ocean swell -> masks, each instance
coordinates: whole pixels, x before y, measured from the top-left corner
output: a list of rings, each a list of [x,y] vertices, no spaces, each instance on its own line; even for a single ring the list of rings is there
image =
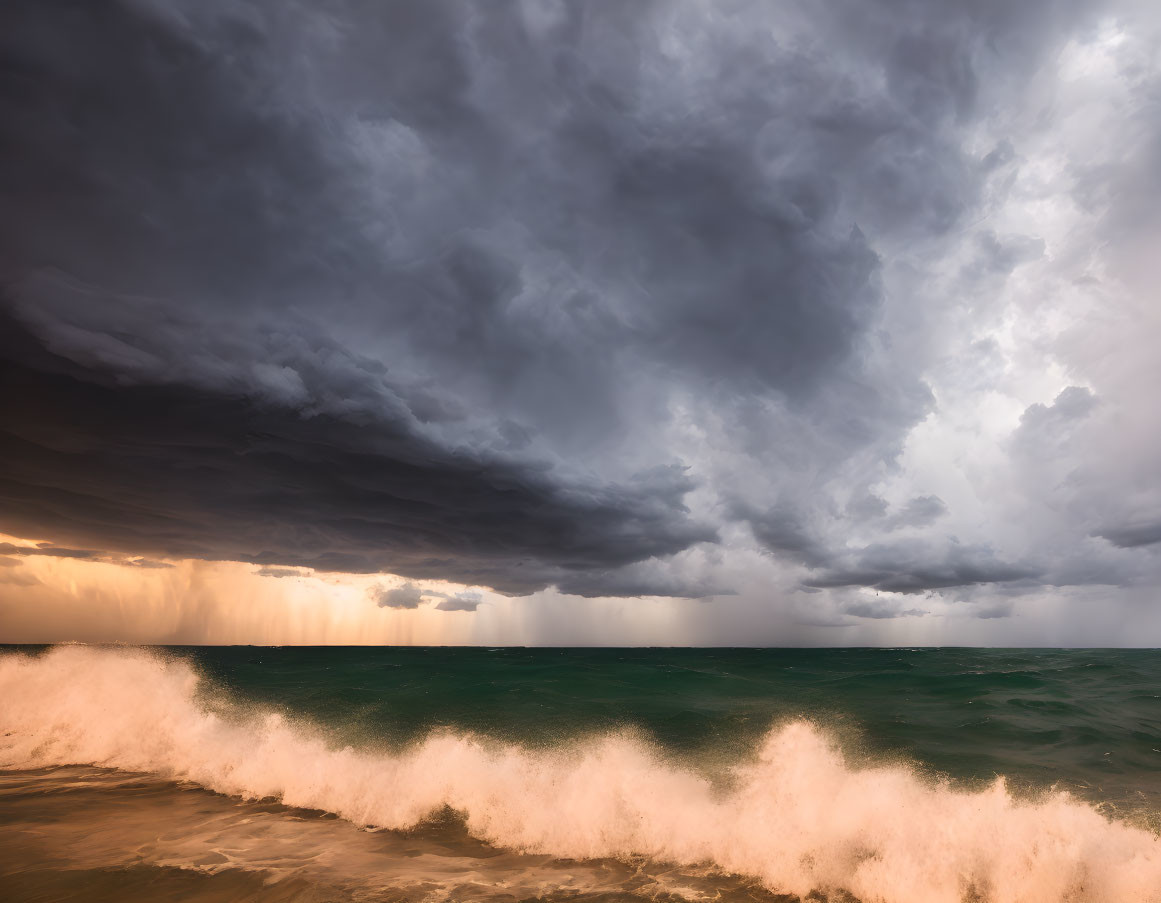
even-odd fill
[[[856,767],[814,724],[793,721],[768,733],[748,760],[733,767],[727,790],[669,760],[648,744],[625,733],[599,736],[549,749],[534,749],[467,734],[437,732],[401,751],[333,746],[320,730],[239,705],[211,712],[198,698],[199,676],[186,662],[138,650],[58,647],[39,655],[0,655],[0,768],[88,764],[159,774],[244,798],[275,798],[289,805],[329,811],[359,825],[407,829],[447,807],[457,810],[474,836],[508,848],[574,858],[642,856],[685,864],[711,863],[728,872],[756,877],[774,892],[846,891],[866,903],[1118,901],[1161,901],[1161,843],[1149,832],[1110,819],[1062,792],[1032,802],[1014,799],[1000,779],[983,791],[968,792],[928,781],[904,766]]]

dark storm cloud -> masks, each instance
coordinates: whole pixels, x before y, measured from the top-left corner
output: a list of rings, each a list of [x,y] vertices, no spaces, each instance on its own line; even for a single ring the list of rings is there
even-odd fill
[[[99,536],[107,549],[179,557],[220,558],[358,572],[388,570],[414,577],[454,579],[520,593],[566,579],[583,585],[583,575],[673,553],[713,535],[684,516],[681,499],[689,485],[681,472],[654,473],[624,485],[560,484],[540,470],[437,447],[398,427],[345,421],[322,415],[306,418],[281,408],[181,387],[108,387],[73,375],[10,364],[0,374],[12,417],[0,440],[7,467],[0,479],[8,528],[26,534],[45,529],[58,537]]]
[[[1034,581],[1043,575],[1042,569],[1030,564],[1005,562],[990,548],[983,545],[963,545],[953,542],[941,545],[925,540],[914,540],[870,545],[854,554],[849,564],[832,567],[805,581],[806,585],[818,588],[865,587],[893,593],[914,593],[986,584]]]
[[[747,511],[743,504],[739,509],[739,515],[746,518],[756,539],[764,548],[778,556],[783,556],[812,568],[820,567],[830,560],[831,554],[823,538],[814,534],[797,513],[788,509],[774,509],[767,512]]]
[[[810,572],[802,586],[807,589],[862,587],[895,593],[914,593],[994,583],[998,584],[1034,580],[1043,576],[1043,569],[1029,564],[1012,564],[998,559],[993,549],[985,545],[964,545],[953,539],[921,538],[875,543],[859,548],[842,545],[816,527],[805,526],[793,512],[775,510],[761,515],[752,511],[747,515],[755,537],[767,551],[806,566]],[[947,507],[937,496],[918,496],[888,516],[886,503],[876,497],[863,497],[854,502],[855,516],[885,534],[902,529],[927,527],[946,514]],[[851,516],[851,505],[844,514]]]
[[[735,591],[729,586],[714,578],[684,573],[670,562],[653,557],[647,560],[603,572],[589,571],[562,575],[554,582],[562,593],[585,596],[677,596],[695,599],[733,595]]]
[[[1161,543],[1161,520],[1156,521],[1105,527],[1093,534],[1109,541],[1114,545],[1121,548],[1135,548],[1154,545]]]
[[[853,454],[888,460],[933,401],[913,361],[888,349],[875,328],[884,306],[877,242],[950,234],[976,206],[1004,148],[968,149],[964,139],[988,92],[1032,69],[1073,6],[1062,3],[884,4],[732,4],[711,18],[700,4],[279,4],[138,0],[113,4],[10,2],[0,12],[0,270],[6,283],[0,527],[104,550],[451,579],[522,593],[553,583],[569,593],[703,595],[717,591],[709,581],[664,572],[669,557],[718,538],[720,526],[689,515],[686,496],[714,474],[709,493],[737,499],[760,471],[775,471],[748,510],[724,504],[728,519],[748,519],[759,542],[823,571],[822,585],[945,586],[1016,577],[996,562],[883,562],[867,551],[855,571],[842,571],[814,497]],[[719,415],[738,469],[675,460],[655,439],[685,409]],[[982,249],[996,271],[1036,253],[1035,245],[996,239]],[[920,497],[893,516],[898,527],[930,525],[943,511]]]

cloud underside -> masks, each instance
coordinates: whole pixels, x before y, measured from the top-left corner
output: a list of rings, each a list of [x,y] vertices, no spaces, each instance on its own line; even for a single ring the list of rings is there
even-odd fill
[[[1161,521],[1160,522],[1127,524],[1120,526],[1103,528],[1095,534],[1107,540],[1117,547],[1129,549],[1161,544]]]
[[[77,549],[57,546],[51,543],[43,542],[32,546],[18,545],[7,542],[0,542],[0,555],[17,557],[8,557],[0,558],[0,567],[14,567],[22,563],[19,559],[27,556],[57,558],[116,564],[120,566],[154,569],[165,569],[173,566],[168,562],[152,560],[135,554],[112,554],[108,551],[92,549]]]
[[[433,602],[431,608],[436,611],[445,612],[475,612],[482,602],[482,596],[478,593],[470,591],[456,594],[451,594],[422,588],[410,583],[391,588],[376,587],[371,594],[379,608],[410,610],[418,609],[424,602]]]
[[[864,587],[892,593],[915,593],[992,583],[1014,583],[1022,581],[1035,581],[1042,573],[1034,568],[1009,565],[965,562],[944,565],[938,562],[925,566],[910,566],[894,561],[890,566],[877,568],[829,571],[819,576],[812,577],[805,581],[806,586],[817,588]]]
[[[664,495],[654,481],[647,490],[613,486],[560,486],[539,470],[442,450],[413,436],[374,423],[356,424],[321,415],[306,419],[296,412],[182,387],[112,387],[88,381],[86,372],[45,372],[56,361],[43,356],[39,369],[8,363],[0,374],[0,388],[12,414],[0,436],[0,451],[6,464],[0,483],[5,528],[22,535],[45,534],[118,552],[181,558],[225,559],[357,573],[386,571],[411,577],[487,585],[506,593],[526,593],[552,583],[577,594],[600,594],[606,576],[633,562],[670,554],[715,536],[689,520],[680,502],[687,485],[679,472]],[[31,552],[92,559],[102,553],[49,548]]]

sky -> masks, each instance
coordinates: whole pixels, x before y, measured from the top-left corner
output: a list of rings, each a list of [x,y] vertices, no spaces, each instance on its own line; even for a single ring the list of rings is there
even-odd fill
[[[330,0],[122,0],[105,4],[11,0],[0,12],[0,642],[627,644],[632,645],[1161,645],[1161,9],[1132,0],[951,0],[389,3]]]

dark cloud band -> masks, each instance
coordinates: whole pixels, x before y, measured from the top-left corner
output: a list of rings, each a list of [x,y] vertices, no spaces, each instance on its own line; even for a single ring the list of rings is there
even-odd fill
[[[905,435],[935,408],[926,338],[957,304],[914,273],[903,303],[884,290],[891,248],[949,246],[971,230],[1019,157],[1008,138],[981,140],[980,120],[1098,11],[1067,0],[1018,3],[737,3],[710,17],[701,3],[511,4],[468,9],[457,3],[138,1],[103,4],[14,0],[0,9],[0,268],[0,398],[0,528],[112,554],[245,560],[276,577],[299,567],[453,580],[521,594],[549,585],[580,595],[705,595],[730,589],[717,577],[668,566],[695,547],[742,535],[808,574],[813,588],[867,587],[900,592],[1066,578],[982,543],[869,541],[933,530],[956,513],[921,485],[891,511],[872,485],[897,462]],[[1045,455],[1098,408],[1094,392],[1071,386],[1053,404],[1028,407],[1012,447],[1014,457]],[[978,231],[955,284],[992,284],[1045,253],[1043,240]],[[1153,522],[1098,532],[1121,549],[1154,544]],[[886,607],[847,612],[880,619]]]

